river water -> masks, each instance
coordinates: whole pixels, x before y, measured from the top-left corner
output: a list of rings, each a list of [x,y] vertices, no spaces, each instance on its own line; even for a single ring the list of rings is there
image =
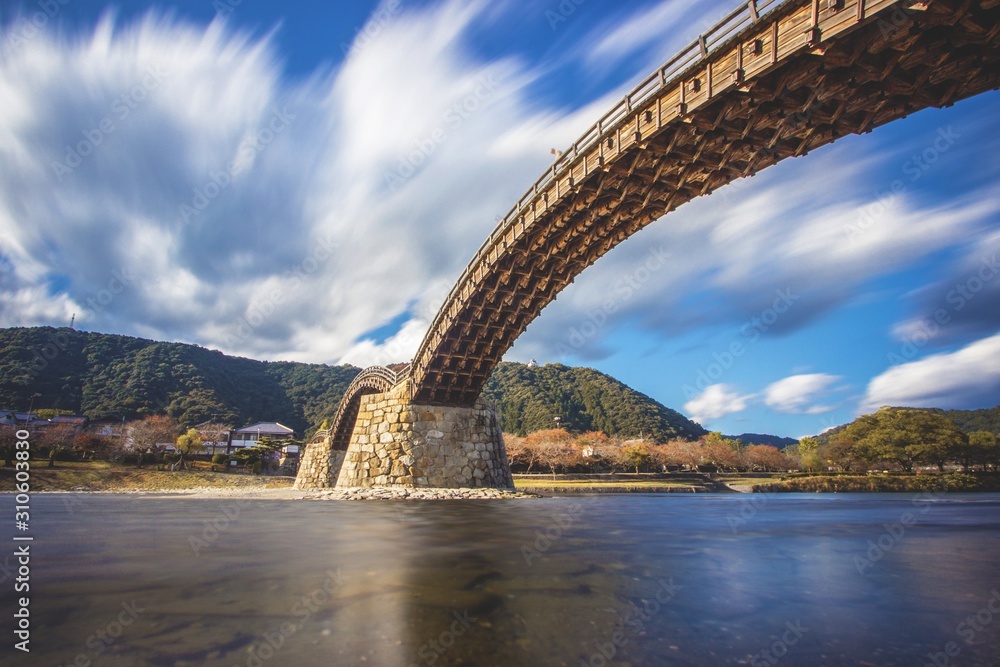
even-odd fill
[[[803,665],[1000,665],[1000,494],[920,496],[886,495],[613,495],[506,501],[354,502],[186,499],[171,496],[39,495],[31,500],[31,654],[12,650],[13,573],[0,572],[4,625],[0,663],[23,665],[181,666],[274,666],[611,665]],[[14,499],[7,494],[0,501],[0,540],[12,545]],[[0,561],[14,549],[3,546]]]

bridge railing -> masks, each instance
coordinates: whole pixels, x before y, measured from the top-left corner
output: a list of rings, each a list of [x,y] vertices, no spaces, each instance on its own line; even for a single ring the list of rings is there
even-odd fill
[[[368,377],[377,376],[387,380],[393,387],[409,377],[411,367],[409,364],[397,371],[381,366],[374,366],[363,369],[354,379],[352,384]]]
[[[547,171],[540,177],[497,226],[480,248],[469,268],[502,236],[525,208],[553,181],[572,169],[578,160],[593,147],[619,128],[631,115],[633,111],[665,88],[672,84],[691,67],[696,65],[743,30],[757,23],[762,16],[785,4],[790,4],[796,0],[750,0],[732,12],[700,36],[640,83],[565,151]]]
[[[407,364],[406,366],[400,369],[394,373],[395,377],[394,386],[407,379],[408,379],[411,371],[411,365]]]
[[[433,335],[453,300],[465,284],[470,275],[499,240],[504,237],[526,208],[554,181],[565,177],[593,147],[617,131],[642,104],[676,82],[683,74],[738,35],[741,31],[754,25],[764,16],[785,5],[801,2],[801,0],[749,0],[714,25],[640,83],[564,152],[557,159],[504,217],[484,242],[455,284],[431,325],[413,361],[419,363]]]

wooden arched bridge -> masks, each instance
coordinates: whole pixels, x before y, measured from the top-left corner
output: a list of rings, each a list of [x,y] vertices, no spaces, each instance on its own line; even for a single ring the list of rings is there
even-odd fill
[[[788,0],[764,12],[772,2],[747,3],[648,78],[573,144],[518,202],[480,248],[443,305],[414,358],[410,381],[415,403],[467,405],[476,400],[496,364],[533,319],[576,276],[624,239],[686,202],[789,157],[801,156],[842,136],[864,132],[929,106],[943,106],[999,86],[998,39],[1000,11],[996,0],[863,1]]]
[[[576,276],[629,236],[690,200],[790,157],[797,157],[844,136],[864,132],[928,107],[942,107],[1000,86],[1000,0],[753,0],[746,2],[643,81],[562,154],[505,216],[475,255],[440,309],[409,367],[403,372],[366,370],[345,397],[331,432],[331,446],[344,449],[351,440],[361,396],[393,390],[418,406],[473,406],[497,363],[527,326]]]

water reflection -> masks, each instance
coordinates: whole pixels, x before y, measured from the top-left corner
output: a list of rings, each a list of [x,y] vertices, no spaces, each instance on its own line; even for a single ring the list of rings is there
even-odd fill
[[[486,502],[362,503],[253,501],[246,502],[118,496],[84,496],[69,509],[55,497],[36,497],[32,582],[33,644],[29,664],[266,666],[270,665],[734,665],[741,664],[824,665],[923,665],[949,641],[961,642],[961,665],[991,665],[1000,647],[1000,622],[986,625],[968,645],[956,632],[957,624],[986,605],[992,589],[1000,587],[1000,496],[951,496],[935,502],[901,533],[892,527],[917,506],[901,496],[770,496],[751,513],[740,496],[629,496]],[[858,560],[892,531],[881,556],[859,572]],[[6,608],[11,608],[12,587],[7,581],[0,589]]]

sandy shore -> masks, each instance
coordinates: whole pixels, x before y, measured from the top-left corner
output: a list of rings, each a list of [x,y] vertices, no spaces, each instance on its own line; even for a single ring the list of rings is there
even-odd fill
[[[267,500],[433,500],[459,499],[466,500],[497,500],[539,498],[536,494],[500,489],[405,488],[391,487],[378,487],[359,489],[299,490],[290,487],[276,488],[232,488],[202,487],[182,490],[144,491],[129,490],[113,491],[93,491],[78,489],[67,491],[48,491],[39,493],[68,494],[114,493],[195,499],[244,499]]]

